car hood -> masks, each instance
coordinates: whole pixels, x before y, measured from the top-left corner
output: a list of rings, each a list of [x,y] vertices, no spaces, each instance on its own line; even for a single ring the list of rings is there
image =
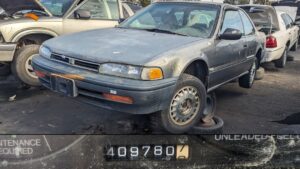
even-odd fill
[[[135,30],[115,28],[103,29],[84,32],[58,37],[45,42],[44,45],[50,48],[52,52],[61,54],[67,56],[97,63],[110,62],[124,63],[136,65],[144,65],[156,56],[168,51],[199,40],[199,38],[168,34],[148,32],[143,30]]]
[[[43,10],[43,8],[34,0],[0,0],[0,5],[8,15],[9,15],[18,11],[23,10]]]

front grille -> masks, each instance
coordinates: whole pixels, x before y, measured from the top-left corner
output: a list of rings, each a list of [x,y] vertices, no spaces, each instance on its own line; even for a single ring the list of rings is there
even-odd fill
[[[51,55],[51,59],[57,61],[74,66],[75,66],[86,69],[94,71],[97,71],[98,73],[99,65],[100,64],[97,64],[86,61],[78,59],[77,59],[70,57],[59,54],[54,53]]]
[[[85,67],[91,69],[98,70],[99,69],[99,65],[86,62],[77,60],[75,60],[74,62],[74,66],[75,65],[82,67]]]
[[[56,54],[52,54],[51,56],[51,60],[52,59],[60,61],[67,63],[69,63],[69,58],[64,57],[61,55]]]

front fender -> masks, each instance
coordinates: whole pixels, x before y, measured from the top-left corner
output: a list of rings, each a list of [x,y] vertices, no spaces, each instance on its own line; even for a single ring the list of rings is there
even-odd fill
[[[49,35],[54,37],[59,36],[59,34],[53,31],[48,29],[39,28],[37,29],[22,30],[20,31],[15,33],[11,38],[11,42],[17,42],[23,37],[27,35],[34,34],[44,34]]]
[[[164,76],[165,78],[180,77],[181,75],[189,65],[195,61],[204,61],[208,68],[209,66],[208,57],[206,57],[210,54],[213,54],[214,51],[212,43],[205,41],[207,42],[194,42],[196,43],[186,45],[178,49],[175,49],[167,52],[156,58],[146,65],[147,66],[158,66],[162,68],[163,70]]]
[[[200,53],[199,55],[192,57],[191,57],[188,59],[184,60],[180,60],[177,64],[178,65],[183,65],[179,67],[181,68],[179,69],[175,69],[177,70],[173,72],[173,76],[178,77],[180,77],[185,71],[193,62],[200,61],[204,62],[207,66],[207,69],[208,67],[208,60],[207,56],[203,53]],[[208,69],[205,71],[209,72],[209,70]]]

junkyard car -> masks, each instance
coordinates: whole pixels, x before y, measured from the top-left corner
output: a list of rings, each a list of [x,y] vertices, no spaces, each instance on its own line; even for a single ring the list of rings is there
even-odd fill
[[[239,8],[225,4],[214,4],[194,2],[156,2],[124,22],[116,28],[88,31],[56,38],[45,42],[40,49],[39,56],[33,57],[33,67],[42,84],[48,88],[91,104],[115,111],[137,114],[148,114],[159,111],[158,121],[171,133],[181,133],[187,131],[202,119],[210,115],[206,108],[208,93],[226,83],[238,78],[240,87],[251,88],[262,52],[264,48],[263,43],[258,40],[258,33],[247,14]]]
[[[288,14],[284,12],[276,11],[273,6],[259,5],[247,5],[243,6],[239,6],[247,12],[252,19],[258,30],[262,31],[267,35],[266,44],[266,54],[264,57],[263,62],[269,62],[274,61],[276,67],[281,68],[285,67],[287,59],[287,53],[290,49],[294,51],[297,50],[299,34],[299,27],[294,24],[294,22]]]
[[[118,20],[133,15],[135,10],[138,10],[140,7],[134,4],[128,3],[122,3],[117,0],[63,0],[59,1],[55,0],[0,0],[0,6],[6,11],[3,11],[0,23],[0,75],[7,75],[10,71],[10,65],[16,77],[26,84],[34,86],[40,85],[37,77],[33,71],[31,64],[31,60],[33,55],[38,53],[40,45],[46,40],[61,35],[92,29],[113,27],[119,23]]]

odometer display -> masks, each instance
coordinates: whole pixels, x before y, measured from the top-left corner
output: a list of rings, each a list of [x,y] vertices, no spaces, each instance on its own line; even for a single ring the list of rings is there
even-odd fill
[[[165,161],[174,160],[187,160],[189,157],[189,146],[187,145],[134,145],[109,145],[104,148],[104,153],[105,159],[108,161],[121,160],[167,160]]]

